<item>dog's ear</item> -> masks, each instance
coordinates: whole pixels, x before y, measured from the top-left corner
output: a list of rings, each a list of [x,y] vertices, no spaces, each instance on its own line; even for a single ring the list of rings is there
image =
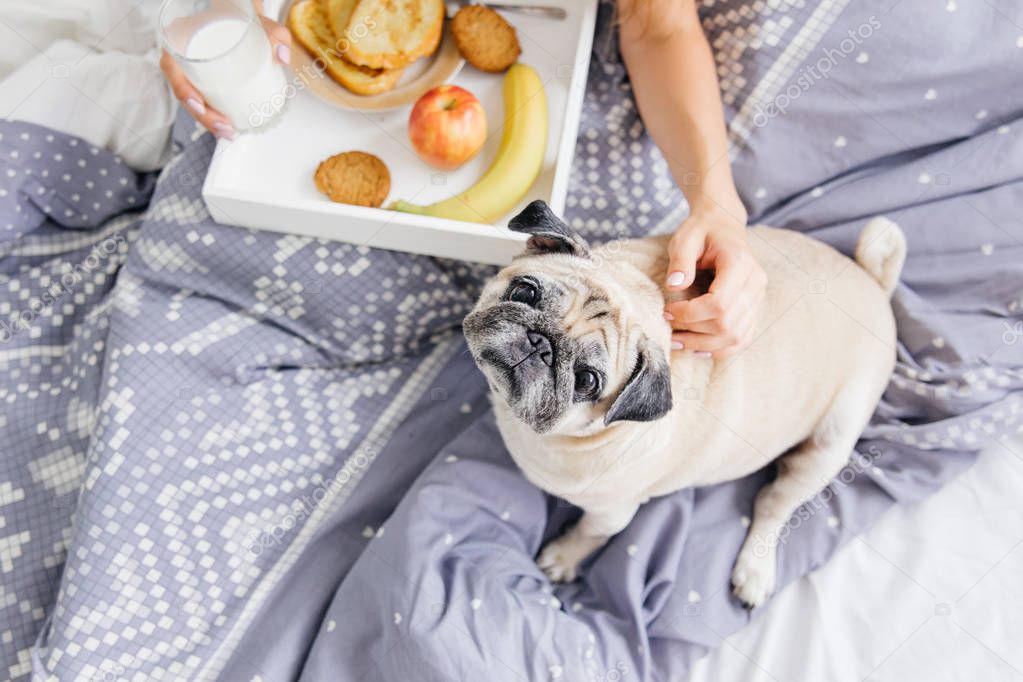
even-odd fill
[[[555,215],[543,200],[535,200],[509,222],[509,230],[528,234],[527,251],[533,253],[563,253],[580,256],[589,255],[589,245],[565,223]]]
[[[643,339],[640,343],[638,357],[631,376],[607,412],[604,419],[605,426],[617,421],[652,421],[663,417],[671,410],[672,404],[670,368],[664,355],[651,348],[647,340]]]

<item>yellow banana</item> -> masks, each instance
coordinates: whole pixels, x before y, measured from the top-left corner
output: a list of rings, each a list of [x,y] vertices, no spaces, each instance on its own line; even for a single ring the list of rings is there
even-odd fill
[[[453,197],[427,206],[412,204],[402,200],[395,201],[389,208],[399,211],[456,220],[492,224],[506,214],[520,202],[535,181],[542,167],[546,148],[548,124],[548,109],[543,83],[534,68],[518,63],[511,66],[504,77],[503,86],[504,108],[504,130],[498,153],[488,170],[473,186]]]

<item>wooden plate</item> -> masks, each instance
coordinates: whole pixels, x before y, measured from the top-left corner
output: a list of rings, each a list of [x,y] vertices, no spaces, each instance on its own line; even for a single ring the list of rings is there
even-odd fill
[[[374,111],[386,111],[412,104],[427,91],[452,79],[462,68],[464,60],[459,53],[448,28],[449,22],[446,18],[441,42],[434,54],[420,59],[407,67],[396,87],[389,91],[375,95],[358,95],[348,90],[325,74],[321,77],[305,79],[305,87],[323,101],[345,110]],[[314,58],[295,40],[292,51],[291,68],[296,74],[315,73]],[[289,0],[283,4],[279,21],[286,25],[287,17],[292,5],[303,0]]]

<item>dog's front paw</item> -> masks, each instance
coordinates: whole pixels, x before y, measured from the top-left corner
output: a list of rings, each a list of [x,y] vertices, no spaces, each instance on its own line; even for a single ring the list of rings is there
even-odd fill
[[[734,566],[731,580],[734,594],[750,608],[755,608],[765,603],[774,590],[776,581],[776,550],[765,543],[752,542],[750,537],[743,546]]]
[[[587,553],[580,554],[580,550],[566,535],[548,543],[542,550],[538,556],[536,562],[539,568],[546,574],[550,581],[557,583],[574,581],[577,575],[579,565]]]

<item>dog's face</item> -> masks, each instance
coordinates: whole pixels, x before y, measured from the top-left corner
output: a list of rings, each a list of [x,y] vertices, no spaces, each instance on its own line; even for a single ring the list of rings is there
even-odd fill
[[[544,202],[536,201],[510,222],[510,229],[530,234],[526,253],[502,270],[484,289],[473,311],[466,317],[463,327],[471,352],[498,399],[504,401],[517,419],[539,433],[586,435],[620,421],[648,421],[662,417],[671,409],[670,374],[667,349],[671,332],[662,316],[663,298],[652,281],[630,265],[600,261],[592,257],[586,244],[552,213]]]

